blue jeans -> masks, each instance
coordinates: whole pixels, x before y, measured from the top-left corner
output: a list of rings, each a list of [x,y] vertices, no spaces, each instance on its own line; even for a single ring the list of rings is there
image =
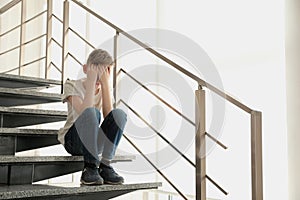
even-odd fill
[[[97,167],[100,163],[99,156],[102,152],[102,159],[105,159],[107,161],[111,161],[115,154],[116,149],[122,136],[123,132],[127,119],[127,115],[123,110],[119,109],[113,109],[104,119],[100,127],[101,115],[99,110],[93,107],[91,107],[84,110],[81,115],[77,118],[72,127],[70,128],[65,136],[65,148],[67,152],[74,156],[84,156],[84,163],[95,164]]]

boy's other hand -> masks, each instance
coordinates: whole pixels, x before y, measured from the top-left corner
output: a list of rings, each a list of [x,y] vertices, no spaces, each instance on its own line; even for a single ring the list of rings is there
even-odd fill
[[[87,69],[87,80],[91,82],[91,84],[94,84],[95,85],[99,78],[99,67],[96,65],[92,64],[88,66]]]
[[[107,67],[101,67],[103,70],[103,72],[100,77],[100,81],[101,85],[106,84],[110,83],[109,82],[110,74],[110,66],[105,66]]]

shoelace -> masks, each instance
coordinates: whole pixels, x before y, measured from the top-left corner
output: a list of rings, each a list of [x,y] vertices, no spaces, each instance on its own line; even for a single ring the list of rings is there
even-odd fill
[[[118,175],[115,171],[111,166],[105,166],[107,167],[103,167],[102,170],[104,169],[108,170],[109,173],[116,175]]]

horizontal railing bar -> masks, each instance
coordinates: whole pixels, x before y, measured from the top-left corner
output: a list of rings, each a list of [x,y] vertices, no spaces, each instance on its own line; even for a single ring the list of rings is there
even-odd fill
[[[222,147],[222,148],[226,149],[229,147],[226,146],[214,137],[208,133],[206,131],[206,135],[212,140]]]
[[[56,66],[54,62],[51,62],[52,65],[61,73],[63,72],[57,67],[57,64]]]
[[[47,57],[41,57],[41,58],[34,60],[28,63],[24,64],[19,67],[16,67],[7,71],[3,72],[0,73],[5,73],[3,74],[8,73],[10,72],[18,69],[26,66],[39,61],[46,58]]]
[[[76,0],[71,0],[75,3],[84,9],[97,18],[106,24],[114,29],[121,34],[122,34],[128,38],[150,52],[174,67],[182,72],[199,83],[199,84],[204,85],[205,82],[198,77],[188,71],[169,59],[164,56],[153,49],[149,46],[142,42],[137,39],[124,31],[120,28],[110,22],[89,8],[78,1]]]
[[[159,132],[150,124],[139,114],[131,107],[125,102],[121,99],[120,98],[120,102],[121,102],[128,108],[141,120],[151,129],[161,138],[169,145],[179,154],[188,162],[193,166],[196,167],[196,165],[188,158],[177,148],[170,142]]]
[[[14,50],[21,47],[22,46],[26,45],[32,42],[41,38],[42,37],[46,36],[46,34],[42,34],[44,35],[41,35],[29,41],[25,42],[18,46],[17,46],[5,51],[6,52],[1,52],[0,55],[2,55]]]
[[[212,85],[208,83],[206,83],[206,87],[215,93],[227,100],[241,109],[250,114],[253,110],[249,108],[249,107],[235,99],[229,95],[225,93],[226,92],[220,90]]]
[[[187,121],[194,126],[195,126],[195,123],[172,106],[170,104],[160,97],[155,93],[139,81],[130,74],[125,71],[125,70],[121,68],[120,71],[121,71],[131,78],[133,80],[139,85],[142,87],[151,94],[155,97],[160,101],[170,108],[172,110],[175,112]]]
[[[78,1],[76,0],[72,0],[72,1],[103,22],[115,30],[140,46],[165,62],[169,64],[182,73],[189,77],[198,82],[199,85],[207,87],[209,89],[220,96],[224,98],[241,109],[250,114],[252,110],[248,107],[242,103],[238,101],[224,92],[213,86],[190,72],[174,62],[161,54],[153,49],[151,47],[140,41],[128,33],[124,31],[120,28],[110,22],[89,8]]]
[[[1,37],[13,31],[18,28],[20,28],[21,25],[18,25],[13,28],[1,34],[0,37]]]
[[[123,133],[124,138],[135,148],[152,167],[155,168],[155,169],[169,184],[174,188],[183,199],[188,200],[188,198],[174,185],[158,168],[138,147],[124,134]]]
[[[12,48],[1,53],[0,52],[0,56],[10,52],[16,49],[20,48],[20,45],[17,46]]]
[[[58,17],[54,14],[51,15],[59,21],[59,22],[63,23],[63,21]]]
[[[39,58],[30,62],[26,63],[22,65],[21,66],[21,67],[25,67],[26,66],[34,63],[46,58],[46,56]]]
[[[198,77],[188,71],[169,59],[164,56],[153,49],[149,46],[142,42],[137,39],[124,31],[123,30],[107,20],[89,8],[78,1],[76,0],[71,0],[75,3],[100,20],[106,24],[114,29],[121,34],[122,34],[128,38],[150,52],[166,62],[179,70],[183,73],[185,74],[199,83],[199,84],[204,85],[205,82]]]
[[[47,12],[47,10],[46,10],[44,11],[43,11],[38,14],[34,16],[29,19],[28,19],[22,23],[25,24],[33,20],[38,17]]]
[[[71,28],[68,29],[70,30],[77,36],[91,47],[94,49],[96,49],[96,47],[95,47],[89,42],[85,39],[79,34],[74,30]]]
[[[80,65],[83,66],[83,65],[75,56],[70,53],[66,54],[70,56]]]
[[[11,1],[2,7],[0,9],[0,14],[2,14],[19,3],[20,2],[23,0],[13,0]]]
[[[213,180],[207,175],[205,175],[208,180],[214,185],[216,186],[214,187],[217,187],[223,194],[227,195],[230,194],[226,191]]]
[[[21,47],[22,46],[23,46],[35,41],[41,38],[46,36],[48,34],[43,34],[39,36],[26,42],[22,43]]]
[[[62,48],[62,46],[56,39],[52,38],[50,39],[55,42],[58,46]]]

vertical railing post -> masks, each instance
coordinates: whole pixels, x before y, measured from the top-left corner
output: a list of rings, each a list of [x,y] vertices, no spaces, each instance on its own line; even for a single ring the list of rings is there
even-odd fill
[[[26,19],[26,2],[27,1],[23,0],[21,2],[21,18],[20,35],[20,39],[19,43],[20,41],[19,54],[19,64],[18,75],[21,75],[21,67],[23,62],[24,56],[24,46],[23,44],[25,40],[25,25],[24,23]]]
[[[251,172],[252,178],[252,200],[263,200],[263,187],[262,166],[262,113],[257,111],[252,111],[251,114],[251,164],[252,168]]]
[[[114,65],[115,65],[113,69],[113,90],[114,102],[113,107],[116,108],[117,96],[117,61],[118,45],[118,41],[119,33],[120,32],[116,31],[116,35],[114,37],[114,46],[113,53],[114,61]]]
[[[64,75],[65,69],[67,65],[68,47],[68,40],[69,22],[69,11],[70,13],[69,5],[69,1],[67,0],[64,1],[63,16],[63,39],[62,56],[62,64],[61,81],[61,93],[63,93]]]
[[[46,37],[46,54],[45,71],[45,79],[49,78],[48,77],[48,71],[50,67],[51,63],[51,48],[52,30],[52,23],[53,5],[53,0],[47,0],[47,20]]]
[[[195,91],[195,110],[196,134],[195,149],[196,171],[196,200],[206,200],[206,146],[205,135],[206,131],[205,124],[206,119],[205,118],[205,89],[204,91],[200,85],[199,89]]]

